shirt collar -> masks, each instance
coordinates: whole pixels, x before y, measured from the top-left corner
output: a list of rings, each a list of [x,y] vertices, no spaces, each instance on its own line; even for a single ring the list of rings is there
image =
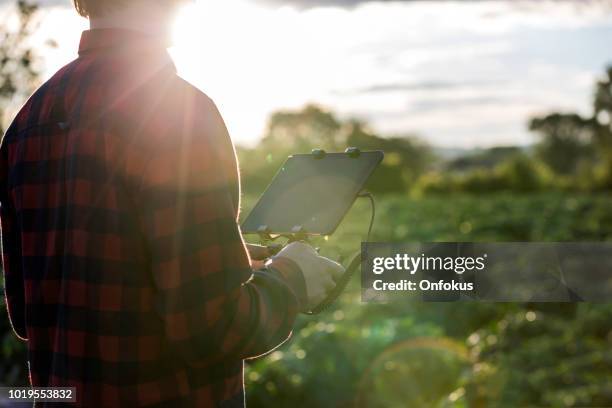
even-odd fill
[[[166,46],[161,38],[141,32],[132,30],[111,28],[112,29],[93,29],[83,31],[79,46],[79,56],[89,52],[100,51],[130,51],[159,52],[167,55]]]

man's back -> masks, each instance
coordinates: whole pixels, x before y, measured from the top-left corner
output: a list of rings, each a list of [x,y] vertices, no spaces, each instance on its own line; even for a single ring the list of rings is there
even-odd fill
[[[94,30],[84,33],[79,58],[62,69],[35,93],[18,115],[3,140],[1,154],[3,247],[8,307],[16,333],[28,340],[31,379],[33,386],[75,386],[81,406],[208,406],[221,401],[242,405],[242,359],[265,352],[288,336],[301,296],[288,288],[304,286],[290,264],[285,272],[257,275],[246,285],[252,274],[236,221],[239,204],[239,184],[234,152],[222,121],[212,101],[176,76],[174,66],[165,52],[143,35],[121,30]]]

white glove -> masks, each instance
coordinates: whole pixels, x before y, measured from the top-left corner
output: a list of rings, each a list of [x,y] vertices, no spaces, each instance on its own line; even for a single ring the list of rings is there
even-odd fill
[[[291,243],[283,248],[275,257],[290,259],[298,265],[301,270],[305,280],[308,303],[305,310],[310,310],[323,301],[331,290],[336,286],[336,281],[341,277],[345,270],[343,266],[333,260],[320,256],[310,245],[297,241]]]

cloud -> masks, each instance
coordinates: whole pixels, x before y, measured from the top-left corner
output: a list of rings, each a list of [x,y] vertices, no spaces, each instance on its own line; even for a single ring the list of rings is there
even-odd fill
[[[511,101],[511,99],[496,95],[488,96],[485,95],[481,96],[458,97],[446,98],[433,98],[416,100],[411,103],[408,108],[407,113],[421,113],[439,111],[448,111],[449,109],[466,108],[481,107],[487,105],[499,105],[503,103],[507,103]]]
[[[362,4],[375,2],[380,3],[423,3],[427,2],[448,3],[464,3],[485,2],[488,0],[253,0],[255,2],[279,6],[295,6],[299,8],[328,7],[344,7],[348,8],[358,6]],[[553,3],[575,3],[578,7],[606,6],[610,7],[612,4],[611,0],[549,0],[543,2],[549,5]],[[519,8],[523,8],[533,6],[540,2],[539,0],[498,0],[497,3],[514,3]]]
[[[338,7],[351,8],[366,3],[377,2],[381,3],[388,2],[424,2],[421,0],[252,0],[253,2],[275,6],[292,6],[303,9],[318,7]],[[581,8],[594,6],[601,7],[612,8],[612,0],[554,0],[543,3],[574,3]],[[43,6],[64,5],[69,6],[73,2],[70,0],[30,0]],[[517,7],[528,7],[542,2],[536,0],[501,0],[510,3],[516,3]],[[15,2],[15,0],[0,0],[0,6],[6,4],[10,4]],[[483,0],[457,0],[454,2],[477,2]],[[450,2],[447,0],[440,0],[437,2]]]
[[[303,9],[319,7],[338,7],[349,8],[358,6],[365,3],[378,2],[378,3],[391,2],[413,2],[422,3],[422,0],[253,0],[256,2],[276,6],[293,6],[297,8]],[[546,6],[555,6],[551,3],[574,3],[578,8],[593,7],[603,7],[612,10],[612,1],[608,0],[556,0],[543,2],[535,0],[502,0],[502,2],[513,3],[519,8],[530,7],[542,3],[550,3]],[[454,3],[478,2],[483,0],[455,0]],[[440,0],[437,2],[452,2],[454,1]]]
[[[390,92],[413,91],[423,91],[444,90],[460,88],[466,87],[471,88],[499,85],[505,81],[501,81],[492,79],[490,80],[476,80],[456,81],[434,80],[426,80],[418,82],[394,82],[375,84],[362,88],[346,91],[339,90],[335,92],[340,95],[355,94],[381,93]]]
[[[64,5],[68,6],[72,4],[71,0],[30,0],[31,3],[38,4],[42,6],[51,6]],[[9,4],[13,4],[17,2],[14,0],[0,0],[0,6]]]
[[[352,7],[356,6],[362,3],[370,2],[372,0],[254,0],[261,3],[281,6],[286,5],[290,5],[295,6],[299,8],[309,8],[323,6],[329,6]],[[378,0],[384,2],[394,0]],[[412,0],[400,0],[403,1],[414,1]]]

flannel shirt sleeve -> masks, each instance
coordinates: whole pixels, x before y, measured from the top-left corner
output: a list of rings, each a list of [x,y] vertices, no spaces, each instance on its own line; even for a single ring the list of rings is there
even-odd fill
[[[21,242],[15,210],[10,202],[7,183],[8,175],[8,151],[6,135],[0,149],[0,214],[2,245],[2,262],[4,277],[4,287],[5,297],[9,318],[14,331],[19,338],[23,339],[27,339],[25,316],[25,299],[24,284],[21,263]]]
[[[239,202],[239,180],[234,149],[223,121],[213,102],[202,94],[202,98],[195,98],[182,109],[182,120],[171,136],[157,143],[144,170],[140,199],[145,236],[150,252],[152,273],[157,292],[158,311],[163,320],[167,338],[188,363],[198,365],[219,361],[250,358],[266,353],[287,339],[305,296],[305,280],[296,264],[288,262],[275,269],[253,272],[237,221]]]

